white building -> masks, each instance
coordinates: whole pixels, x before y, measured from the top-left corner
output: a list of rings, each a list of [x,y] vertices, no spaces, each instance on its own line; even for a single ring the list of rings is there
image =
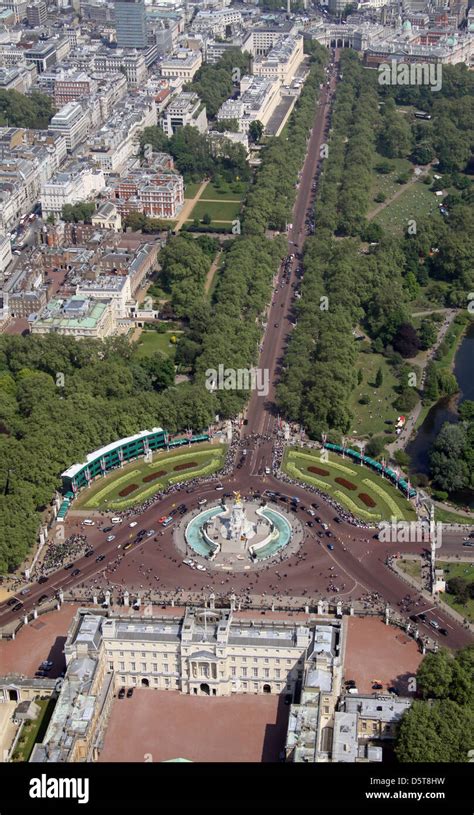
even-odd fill
[[[169,57],[165,58],[160,64],[161,74],[164,77],[177,77],[182,78],[187,81],[191,81],[195,74],[202,64],[202,55],[200,51],[187,49],[182,48],[177,51]]]
[[[50,123],[50,129],[57,132],[61,133],[65,136],[68,151],[71,152],[86,139],[91,123],[91,118],[88,111],[81,106],[78,102],[70,102],[54,115]]]
[[[241,96],[236,100],[226,100],[220,108],[217,115],[218,121],[234,119],[238,122],[239,132],[248,133],[251,122],[260,121],[265,127],[280,101],[280,92],[281,82],[279,78],[275,77],[270,78],[253,76],[244,76],[240,84]]]
[[[73,205],[79,202],[92,199],[105,188],[105,178],[101,169],[93,169],[88,166],[79,166],[71,170],[57,173],[52,179],[41,186],[40,199],[43,217],[51,215],[59,216],[65,204]]]
[[[3,273],[12,260],[11,241],[8,235],[0,235],[0,273]]]
[[[172,99],[164,111],[161,117],[162,127],[166,134],[170,137],[181,127],[189,125],[197,128],[201,134],[207,132],[207,118],[205,105],[203,105],[198,95],[193,92],[182,92]]]
[[[130,278],[128,275],[102,275],[92,282],[85,282],[77,286],[76,293],[77,295],[89,300],[105,300],[110,301],[112,311],[115,319],[125,318],[129,315],[131,306],[133,302],[131,293]]]

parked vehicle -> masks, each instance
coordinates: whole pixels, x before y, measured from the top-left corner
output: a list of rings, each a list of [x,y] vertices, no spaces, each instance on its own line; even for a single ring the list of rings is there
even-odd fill
[[[126,691],[125,688],[121,687],[118,693],[118,697],[119,699],[123,699],[125,696]]]

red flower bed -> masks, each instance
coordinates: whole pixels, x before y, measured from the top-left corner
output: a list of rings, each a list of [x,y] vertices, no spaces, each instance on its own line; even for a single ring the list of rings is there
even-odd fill
[[[188,462],[176,466],[174,467],[174,471],[179,471],[187,469],[196,467],[198,466],[197,462]]]
[[[323,476],[328,476],[330,472],[326,470],[315,466],[311,466],[307,468],[309,472],[317,474]]]
[[[335,477],[335,482],[347,489],[352,491],[357,489],[356,485],[342,477]]]
[[[120,497],[125,497],[137,489],[138,489],[138,485],[134,484],[130,484],[124,488],[118,493]]]
[[[358,496],[365,505],[366,506],[372,508],[376,506],[376,502],[372,499],[372,497],[365,493],[360,493]]]
[[[143,482],[146,483],[151,482],[157,479],[166,474],[166,470],[160,470],[152,473],[148,475],[143,478]]]

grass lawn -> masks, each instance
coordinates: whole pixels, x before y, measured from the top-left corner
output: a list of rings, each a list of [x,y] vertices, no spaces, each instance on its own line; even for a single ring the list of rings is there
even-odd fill
[[[176,345],[170,341],[172,336],[177,336],[183,333],[182,331],[169,331],[164,334],[161,334],[153,330],[144,330],[135,346],[134,355],[139,359],[151,356],[157,352],[174,359],[176,349]]]
[[[208,202],[200,200],[195,206],[191,212],[189,220],[193,220],[197,217],[200,221],[206,213],[210,215],[213,221],[226,221],[230,222],[236,218],[237,218],[240,212],[240,202],[231,202],[227,201],[217,202]]]
[[[376,153],[374,166],[385,161],[392,166],[392,172],[385,174],[379,173],[374,169],[374,176],[371,191],[371,202],[369,206],[369,211],[378,206],[380,202],[375,201],[375,196],[379,193],[383,193],[387,199],[389,198],[400,189],[400,185],[396,182],[396,178],[402,173],[413,171],[413,164],[406,159],[401,158],[393,159],[388,159]]]
[[[152,463],[146,462],[142,459],[131,462],[122,468],[114,471],[105,478],[100,478],[93,483],[89,489],[83,491],[74,502],[73,509],[112,510],[122,510],[140,503],[173,483],[212,473],[222,468],[225,459],[226,445],[205,443],[186,448],[182,448],[169,452],[165,451],[154,454]],[[158,477],[145,481],[149,475],[159,473]],[[132,490],[128,489],[132,484],[136,488]]]
[[[321,460],[320,451],[311,452],[294,448],[285,452],[282,468],[288,475],[313,486],[329,494],[356,516],[373,523],[394,518],[401,520],[416,520],[416,514],[412,506],[396,488],[364,466],[358,466],[346,458],[330,452],[327,460]],[[339,484],[335,479],[344,479],[349,485]],[[368,496],[370,505],[362,499],[361,495]],[[309,467],[316,467],[318,472],[312,472]]]
[[[202,195],[199,201],[212,200],[214,199],[234,201],[240,202],[245,196],[247,189],[247,184],[236,182],[230,185],[225,184],[219,187],[215,186],[214,182],[210,182],[207,186]]]
[[[470,518],[464,515],[458,514],[454,511],[448,511],[441,508],[435,506],[435,520],[445,523],[462,524],[472,525],[474,522],[474,513]]]
[[[363,378],[361,384],[356,386],[350,397],[349,406],[354,418],[351,427],[351,434],[362,438],[371,436],[388,430],[390,434],[394,434],[394,425],[390,426],[384,423],[389,420],[395,423],[399,412],[392,406],[397,396],[394,387],[399,384],[391,367],[383,356],[370,351],[366,353],[361,350],[356,361],[356,368],[362,370]],[[379,388],[375,388],[374,381],[379,368],[383,369],[383,383]],[[362,395],[367,395],[371,401],[367,404],[360,404],[359,401]],[[366,343],[358,343],[361,349],[371,347]]]
[[[50,699],[46,700],[34,700],[40,706],[41,710],[37,720],[25,723],[23,727],[22,734],[12,757],[12,761],[18,761],[27,762],[36,742],[41,742],[44,736],[55,706],[55,700]]]
[[[469,563],[449,562],[437,562],[437,568],[443,569],[445,580],[456,577],[460,577],[464,578],[469,582],[474,582],[474,564]],[[456,601],[455,596],[446,592],[441,595],[443,601],[460,614],[472,622],[474,621],[474,598],[470,598],[467,602],[463,604]]]
[[[409,186],[402,195],[384,209],[374,218],[374,222],[380,224],[388,233],[400,235],[406,230],[409,220],[415,220],[429,216],[442,220],[438,210],[439,199],[429,189],[423,182],[418,182]]]
[[[184,190],[185,199],[190,199],[194,198],[198,191],[202,183],[202,181],[198,182],[190,182],[185,185],[185,192]]]
[[[396,561],[397,565],[408,575],[416,580],[421,581],[421,558],[412,559],[402,558]]]

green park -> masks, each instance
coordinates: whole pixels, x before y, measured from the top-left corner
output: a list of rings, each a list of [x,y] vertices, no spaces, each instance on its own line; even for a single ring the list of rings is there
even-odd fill
[[[349,460],[332,453],[321,457],[321,451],[310,452],[295,448],[286,450],[281,467],[288,475],[328,494],[357,517],[365,521],[376,523],[383,520],[416,520],[416,513],[412,506],[399,491],[386,480],[371,472],[367,467],[355,465]]]
[[[153,455],[153,461],[137,460],[96,481],[87,489],[82,492],[74,502],[74,509],[84,509],[101,511],[108,510],[120,511],[141,503],[160,491],[164,490],[175,483],[215,473],[221,469],[225,460],[226,446],[206,443],[194,446],[184,452],[182,447],[172,452],[162,452]]]

